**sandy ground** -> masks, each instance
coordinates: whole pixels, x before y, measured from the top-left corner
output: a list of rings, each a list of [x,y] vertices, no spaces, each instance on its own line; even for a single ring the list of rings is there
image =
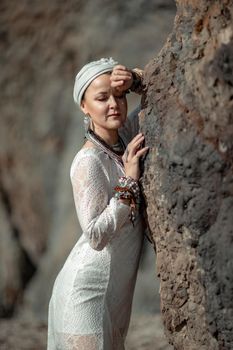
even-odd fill
[[[0,321],[0,350],[46,350],[46,343],[47,329],[46,325],[32,319],[19,318],[21,319],[3,320]],[[161,315],[157,314],[155,315],[133,316],[127,338],[126,343],[126,350],[172,350],[172,346],[169,346],[164,336],[160,316]]]
[[[133,316],[130,326],[126,342],[126,350],[172,350],[173,348],[168,343],[164,335],[161,319],[159,313],[154,315],[147,315],[136,317],[136,315]]]

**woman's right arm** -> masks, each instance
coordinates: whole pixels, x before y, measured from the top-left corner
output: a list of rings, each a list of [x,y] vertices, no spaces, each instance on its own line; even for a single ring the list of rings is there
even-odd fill
[[[144,87],[143,83],[143,79],[144,71],[138,68],[130,69],[127,68],[123,65],[116,65],[113,70],[111,77],[111,87],[121,92],[127,92],[131,91],[137,94],[142,95]],[[138,117],[141,110],[141,105],[140,105],[131,112],[126,121],[124,127],[124,133],[128,134],[130,140],[138,134],[139,128],[139,122]]]
[[[127,68],[123,65],[116,65],[113,69],[111,76],[111,87],[121,92],[126,92],[129,90],[137,94],[141,95],[143,92],[143,78],[144,72],[143,70],[138,68],[130,69]]]
[[[109,186],[109,182],[108,175],[100,159],[94,154],[85,154],[85,156],[74,161],[71,170],[71,179],[75,204],[79,221],[84,234],[87,238],[91,247],[96,250],[102,250],[114,237],[118,235],[119,230],[129,219],[130,210],[129,206],[114,197],[109,200],[108,190]]]

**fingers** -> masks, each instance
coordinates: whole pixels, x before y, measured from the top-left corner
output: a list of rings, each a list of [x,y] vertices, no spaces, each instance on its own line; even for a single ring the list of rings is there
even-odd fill
[[[116,65],[113,69],[114,70],[118,70],[119,69],[123,70],[127,70],[126,66],[120,64]]]
[[[122,87],[120,86],[124,85],[124,80],[119,80],[115,81],[111,81],[111,87],[113,88]]]
[[[112,74],[112,77],[119,75],[131,77],[129,76],[132,76],[132,74],[131,70],[127,69],[125,66],[121,65],[118,65],[114,67],[111,76]]]
[[[127,147],[128,155],[127,159],[129,160],[134,158],[136,155],[136,158],[140,158],[143,155],[148,151],[149,147],[145,147],[141,148],[142,144],[144,140],[144,136],[141,132],[134,137]]]
[[[141,133],[140,133],[136,135],[131,141],[128,145],[127,147],[129,150],[133,147],[134,147],[135,144],[137,144],[137,145],[141,143],[141,141],[142,143],[144,139],[144,135]]]
[[[111,81],[115,80],[119,80],[124,79],[130,80],[132,76],[132,73],[129,71],[116,70],[112,72],[111,77]]]
[[[133,138],[129,144],[131,145],[132,144],[137,143],[139,139],[142,140],[140,139],[144,139],[144,135],[141,133],[138,134]]]
[[[129,152],[127,147],[122,157],[123,162],[126,163],[128,162],[128,156]]]
[[[131,70],[127,69],[125,66],[121,65],[117,65],[113,68],[112,75],[122,74],[123,76],[124,74],[127,75],[132,75]]]
[[[127,74],[117,74],[115,75],[110,77],[111,82],[111,86],[114,87],[121,86],[126,82],[130,82],[132,78],[132,77]]]
[[[149,147],[147,146],[137,151],[136,156],[138,158],[139,158],[146,154],[149,149]]]
[[[123,81],[124,84],[124,81],[128,81],[132,79],[132,75],[131,71],[126,68],[127,67],[120,65],[116,65],[113,70],[110,78],[112,85],[112,87],[114,83],[116,87],[117,86],[116,82],[120,82],[121,86]]]
[[[128,145],[124,154],[122,158],[124,166],[126,176],[129,176],[136,180],[138,180],[140,176],[140,158],[148,153],[149,147],[142,147],[142,143],[144,142],[144,136],[142,133],[138,133],[132,140]]]
[[[132,155],[136,154],[135,153],[141,145],[144,140],[144,135],[141,133],[140,133],[136,135],[128,145],[127,147],[130,154]]]

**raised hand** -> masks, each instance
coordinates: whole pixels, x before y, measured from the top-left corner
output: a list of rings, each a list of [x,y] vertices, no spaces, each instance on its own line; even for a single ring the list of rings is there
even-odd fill
[[[125,173],[126,177],[130,176],[131,177],[135,180],[137,181],[140,177],[140,170],[139,163],[140,157],[141,157],[146,154],[149,148],[150,147],[142,147],[142,145],[144,140],[144,136],[142,133],[138,133],[132,140],[128,145],[124,154],[122,158],[124,163]]]
[[[127,69],[125,66],[121,65],[116,65],[113,69],[110,80],[111,80],[111,87],[116,89],[119,92],[124,92],[128,90],[131,86],[133,82],[133,76],[131,70]]]

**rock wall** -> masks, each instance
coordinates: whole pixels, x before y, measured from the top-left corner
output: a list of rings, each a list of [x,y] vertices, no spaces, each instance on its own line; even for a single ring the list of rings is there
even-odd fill
[[[146,91],[143,111],[141,115],[141,128],[146,136],[146,142],[151,148],[145,163],[145,172],[143,184],[147,205],[148,218],[157,250],[157,270],[161,285],[161,309],[167,336],[174,349],[181,350],[213,350],[217,349],[228,350],[233,349],[233,253],[233,175],[232,171],[233,141],[233,2],[229,0],[220,1],[196,0],[177,0],[178,10],[173,30],[159,55],[148,64],[145,77]]]

